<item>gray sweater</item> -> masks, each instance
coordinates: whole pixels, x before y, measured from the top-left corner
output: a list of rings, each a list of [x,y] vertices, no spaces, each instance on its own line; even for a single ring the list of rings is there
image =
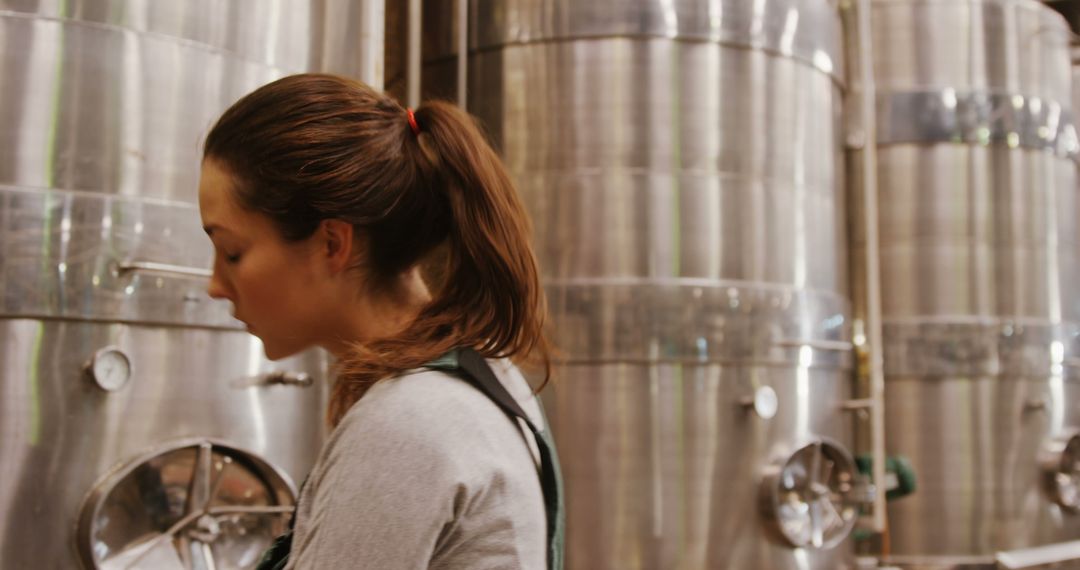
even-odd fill
[[[300,496],[288,569],[531,569],[546,569],[546,515],[538,474],[539,459],[533,434],[510,419],[481,392],[463,380],[441,371],[423,370],[376,384],[345,416],[325,444]],[[488,360],[494,372],[536,426],[546,429],[540,407],[520,372],[507,360]]]

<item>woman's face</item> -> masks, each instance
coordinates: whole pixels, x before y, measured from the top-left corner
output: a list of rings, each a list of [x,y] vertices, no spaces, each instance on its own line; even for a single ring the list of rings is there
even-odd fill
[[[227,299],[232,302],[234,316],[246,324],[249,332],[262,340],[267,358],[274,359],[286,357],[318,343],[324,309],[319,303],[325,296],[321,290],[320,268],[315,251],[315,239],[291,243],[284,240],[267,215],[244,209],[233,197],[233,180],[231,174],[211,158],[203,162],[199,191],[199,205],[204,229],[212,241],[215,253],[212,277],[207,292],[214,299]]]

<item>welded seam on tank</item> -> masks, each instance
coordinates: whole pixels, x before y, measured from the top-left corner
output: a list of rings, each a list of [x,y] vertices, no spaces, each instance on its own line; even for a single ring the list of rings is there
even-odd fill
[[[972,315],[956,314],[952,315],[942,314],[929,314],[921,316],[905,316],[883,317],[883,324],[910,325],[928,324],[941,325],[990,326],[1015,325],[1035,327],[1044,326],[1052,327],[1067,326],[1080,326],[1080,321],[1059,320],[1020,316],[1016,317],[993,315]]]
[[[949,246],[962,246],[991,250],[996,253],[1004,249],[1010,249],[1034,251],[1042,251],[1060,254],[1066,254],[1071,249],[1080,250],[1080,241],[1059,238],[1045,241],[1025,240],[1020,240],[1010,237],[1005,237],[995,234],[992,238],[988,239],[978,236],[948,236],[947,242]],[[943,242],[942,236],[928,235],[920,235],[908,238],[888,238],[880,240],[880,250],[900,251],[913,249],[924,248],[932,249],[941,246]],[[851,245],[860,248],[866,248],[866,241],[850,240]],[[1037,153],[1045,153],[1046,151],[1031,149],[1009,149]],[[1054,160],[1068,161],[1067,158],[1054,156]],[[957,143],[958,147],[972,146]]]
[[[212,330],[228,332],[234,332],[248,334],[242,325],[221,325],[188,323],[153,320],[140,320],[125,318],[112,318],[81,316],[71,316],[53,315],[28,312],[26,313],[0,313],[0,320],[13,321],[17,320],[55,322],[72,322],[92,324],[119,325],[158,328],[167,328]]]
[[[133,196],[102,191],[73,189],[67,189],[22,185],[0,184],[0,192],[7,192],[34,195],[50,194],[57,195],[67,195],[78,198],[92,198],[100,200],[106,199],[111,200],[125,201],[142,205],[147,204],[151,205],[171,207],[197,211],[197,205],[193,203],[145,196]]]
[[[784,184],[792,189],[802,190],[820,187],[833,187],[827,184],[801,183],[791,183],[791,177],[769,176],[762,173],[746,172],[734,172],[730,170],[718,170],[698,168],[683,168],[679,167],[623,165],[616,164],[599,166],[580,166],[521,168],[512,164],[507,167],[508,172],[515,174],[519,173],[532,175],[541,174],[578,174],[591,176],[613,174],[648,175],[684,175],[715,178],[726,180],[745,180],[775,184]],[[841,152],[841,148],[837,144],[836,151]],[[642,149],[646,148],[643,144]]]
[[[819,51],[830,55],[831,69],[815,63],[813,57],[772,47],[766,44],[757,44],[704,37],[684,36],[673,37],[655,33],[639,33],[635,34],[600,34],[580,36],[553,36],[527,40],[518,40],[480,46],[470,46],[470,56],[479,54],[496,53],[510,47],[523,47],[539,45],[553,45],[589,41],[601,41],[617,39],[634,40],[665,40],[677,43],[698,44],[713,44],[726,48],[761,53],[782,59],[789,59],[813,70],[829,76],[839,88],[845,88],[844,78],[835,69],[844,62],[837,63],[838,57],[842,60],[842,55],[835,57],[826,50]],[[426,59],[425,63],[436,63],[457,58],[455,54]]]
[[[778,368],[784,369],[801,367],[797,355],[792,361],[753,359],[711,358],[702,359],[693,357],[675,358],[664,357],[648,358],[595,358],[556,356],[552,361],[561,365],[580,366],[605,366],[624,365],[631,366],[654,365],[672,365],[710,367],[716,366],[723,367],[745,367]],[[815,370],[846,371],[853,368],[852,362],[848,361],[832,364],[819,363],[817,360],[807,368]],[[789,350],[798,351],[797,347]]]
[[[875,5],[884,5],[892,7],[907,7],[923,5],[973,6],[998,5],[1010,5],[1015,8],[1025,9],[1040,14],[1051,15],[1055,13],[1042,5],[1042,0],[1035,1],[1029,0],[873,0]],[[1062,22],[1062,28],[1067,27]]]
[[[747,189],[755,190],[800,192],[807,195],[832,197],[843,191],[837,183],[792,182],[794,176],[782,177],[764,175],[760,173],[739,173],[728,171],[697,169],[663,168],[640,166],[613,166],[546,168],[523,168],[511,166],[507,170],[515,180],[528,180],[528,184],[517,182],[519,188],[532,187],[539,181],[551,178],[563,180],[576,180],[602,178],[616,178],[620,177],[662,179],[680,178],[689,181],[710,180],[720,183],[720,192],[736,192]],[[583,192],[582,188],[574,188],[573,193]],[[715,191],[716,187],[704,188],[704,190]],[[594,187],[593,191],[601,191],[604,189]]]
[[[5,10],[0,10],[0,18],[6,18],[31,21],[44,21],[72,27],[81,27],[144,37],[166,43],[170,43],[216,55],[228,56],[234,59],[286,74],[293,73],[298,73],[306,70],[304,66],[295,67],[269,63],[264,60],[259,60],[248,54],[198,40],[140,28],[127,27],[115,24],[74,19]]]
[[[764,290],[806,294],[849,302],[848,298],[837,292],[831,290],[810,288],[769,281],[740,280],[700,277],[664,277],[632,276],[614,276],[610,277],[595,277],[543,278],[542,282],[546,286],[602,286],[606,285],[633,286],[653,285],[708,288],[712,289],[725,288]]]

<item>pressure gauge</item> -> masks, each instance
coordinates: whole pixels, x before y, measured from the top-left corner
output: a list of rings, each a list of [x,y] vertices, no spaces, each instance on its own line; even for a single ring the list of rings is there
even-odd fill
[[[131,361],[123,351],[113,346],[108,346],[97,351],[86,366],[86,373],[99,387],[107,391],[115,391],[124,387],[131,377],[132,371]]]
[[[762,419],[767,420],[773,418],[776,414],[778,410],[778,398],[776,393],[770,386],[762,386],[755,390],[752,396],[744,398],[741,403],[744,408],[754,413]]]

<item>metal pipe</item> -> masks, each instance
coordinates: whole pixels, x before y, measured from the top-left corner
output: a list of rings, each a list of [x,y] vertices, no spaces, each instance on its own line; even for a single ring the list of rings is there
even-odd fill
[[[467,73],[468,39],[469,28],[468,24],[469,0],[457,0],[457,78],[457,103],[463,109],[467,109]]]
[[[1080,540],[1059,543],[1029,548],[998,552],[994,558],[998,568],[1011,570],[1059,567],[1063,562],[1080,562]]]
[[[422,0],[409,0],[408,9],[408,23],[407,36],[408,40],[406,62],[406,102],[409,107],[414,108],[419,106],[421,97],[420,82],[421,60]]]
[[[784,347],[798,347],[807,346],[814,349],[839,352],[847,352],[853,350],[853,344],[846,341],[816,340],[812,339],[778,339],[773,342],[774,345]]]
[[[240,324],[209,324],[197,322],[188,323],[130,318],[122,316],[109,318],[97,317],[86,317],[78,315],[68,316],[59,316],[36,312],[28,312],[26,313],[0,313],[0,319],[38,320],[47,323],[57,323],[66,322],[88,324],[125,325],[151,327],[162,329],[194,329],[231,332],[244,330]],[[192,295],[184,298],[184,302],[201,302],[209,297]]]
[[[858,86],[863,144],[862,154],[862,188],[864,204],[863,210],[865,229],[865,279],[866,295],[865,334],[868,345],[868,367],[871,407],[871,431],[872,475],[874,484],[883,488],[886,476],[885,459],[883,345],[877,200],[878,198],[876,139],[876,97],[873,73],[873,52],[871,32],[871,0],[857,0],[856,8],[859,70]],[[887,529],[885,492],[877,492],[874,497],[873,510],[873,530],[883,534]]]
[[[841,409],[848,411],[858,411],[872,409],[874,406],[874,400],[870,398],[863,398],[861,399],[854,399],[845,401],[841,403]]]
[[[364,47],[360,56],[361,60],[360,79],[377,91],[382,91],[384,87],[385,27],[385,0],[365,0],[362,4],[363,15],[362,19],[362,37],[370,38]]]
[[[185,277],[208,278],[212,277],[212,270],[206,269],[153,262],[135,261],[118,262],[115,266],[115,271],[120,277],[132,273],[151,273],[172,276]]]
[[[289,385],[307,387],[314,384],[314,380],[311,375],[304,372],[280,371],[281,370],[267,373],[259,377],[258,385]]]

